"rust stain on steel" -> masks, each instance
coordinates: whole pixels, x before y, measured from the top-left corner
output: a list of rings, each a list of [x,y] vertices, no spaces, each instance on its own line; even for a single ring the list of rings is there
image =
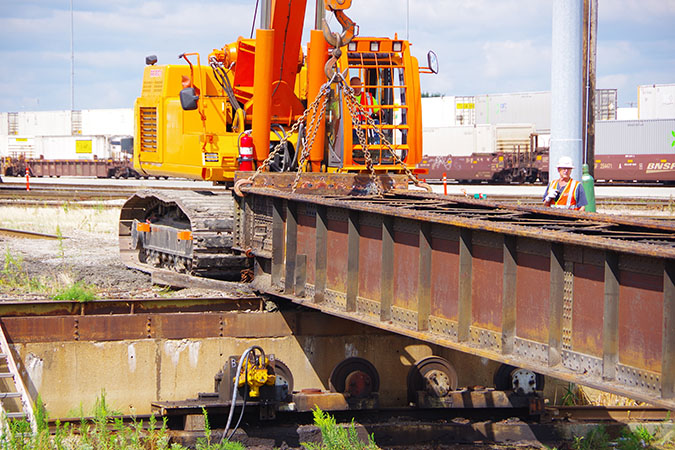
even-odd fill
[[[145,313],[156,313],[178,311],[190,312],[209,311],[232,311],[244,309],[255,309],[260,306],[260,297],[246,297],[244,298],[205,298],[165,299],[119,299],[97,300],[85,303],[74,301],[30,301],[0,302],[0,316],[5,317],[39,316],[50,315],[91,315]]]
[[[296,192],[300,194],[307,193],[325,195],[362,195],[375,192],[372,186],[369,174],[309,173],[302,173]],[[260,173],[255,179],[252,188],[245,188],[241,190],[245,192],[253,188],[263,188],[291,192],[296,173]],[[385,190],[398,189],[407,189],[408,180],[405,175],[380,174],[376,177]],[[248,177],[241,174],[235,174],[235,180]]]
[[[154,326],[148,327],[149,321],[152,325],[153,319],[153,315],[144,314],[140,315],[136,314],[132,315],[92,316],[82,316],[78,318],[79,340],[86,341],[102,341],[131,340],[149,338],[155,338]]]
[[[348,222],[345,220],[336,220],[331,218],[330,213],[327,222],[327,253],[328,257],[326,263],[326,288],[340,292],[346,293],[347,285],[347,281],[346,277],[347,271],[348,254],[347,250],[348,246]]]
[[[478,245],[474,244],[472,250],[473,257],[472,266],[472,325],[495,331],[501,331],[503,282],[503,249]]]
[[[393,305],[413,310],[417,310],[417,304],[419,260],[419,234],[401,231],[396,231],[396,225],[394,225],[394,294]]]
[[[295,329],[297,320],[295,316],[284,316],[277,312],[269,313],[203,312],[199,313],[172,313],[125,315],[79,316],[13,317],[3,317],[1,321],[12,343],[30,342],[79,341],[111,341],[148,338],[167,339],[220,337],[278,337],[291,335]]]
[[[306,282],[313,285],[315,280],[316,241],[316,215],[311,216],[302,208],[298,208],[297,252],[298,255],[306,255]]]
[[[380,300],[381,274],[382,236],[382,228],[368,225],[361,223],[360,228],[359,251],[359,296],[376,301]]]
[[[76,324],[77,316],[63,316],[61,317],[2,317],[0,320],[5,330],[9,343],[34,342],[69,341],[78,339]]]
[[[459,244],[458,240],[451,240],[438,237],[432,237],[432,258],[431,295],[432,299],[431,308],[431,315],[450,320],[457,320],[458,314],[459,258]]]
[[[548,343],[549,303],[549,272],[550,262],[548,257],[526,253],[518,252],[517,257],[518,264],[517,273],[516,329],[518,337],[532,340],[543,343]]]
[[[619,351],[620,363],[651,371],[661,372],[662,343],[661,337],[663,320],[663,296],[661,290],[663,286],[663,276],[641,274],[620,270],[619,310]]]
[[[604,281],[604,267],[590,264],[574,263],[574,285],[573,290],[574,294],[572,316],[572,346],[575,351],[602,358],[603,354],[603,346],[602,337],[603,333],[604,291],[603,285]]]
[[[468,229],[488,231],[555,242],[662,258],[675,258],[675,245],[659,245],[634,241],[602,236],[603,228],[625,226],[627,231],[634,227],[635,231],[644,230],[656,233],[660,236],[675,236],[675,225],[647,219],[628,219],[594,213],[588,213],[540,207],[530,207],[492,203],[487,201],[463,199],[449,199],[441,195],[406,191],[398,191],[386,195],[382,198],[326,196],[294,193],[267,188],[249,187],[241,189],[254,194],[342,208],[430,222],[438,224],[442,223]],[[405,203],[405,199],[418,201],[427,200],[427,206],[415,208]],[[569,230],[559,229],[560,225],[568,225]],[[542,225],[549,225],[548,229],[542,232]]]

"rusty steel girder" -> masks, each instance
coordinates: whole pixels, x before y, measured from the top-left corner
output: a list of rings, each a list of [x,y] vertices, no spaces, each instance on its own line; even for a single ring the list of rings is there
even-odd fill
[[[367,192],[367,176],[345,176],[327,189],[325,174],[305,174],[296,193],[289,190],[291,175],[262,174],[237,202],[234,246],[255,254],[256,288],[324,312],[566,380],[674,409],[675,405],[675,226],[660,222],[538,207],[521,207],[396,189],[382,197],[352,194]],[[383,176],[392,185],[401,185],[397,177]]]

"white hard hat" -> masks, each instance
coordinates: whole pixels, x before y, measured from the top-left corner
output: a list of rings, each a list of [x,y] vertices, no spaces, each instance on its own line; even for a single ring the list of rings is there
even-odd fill
[[[567,156],[562,156],[559,160],[558,165],[557,163],[557,168],[574,168],[574,164],[571,157]]]

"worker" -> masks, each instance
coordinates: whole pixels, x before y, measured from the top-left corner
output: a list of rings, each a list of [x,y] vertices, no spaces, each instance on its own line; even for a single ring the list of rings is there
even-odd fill
[[[350,84],[354,91],[355,98],[363,107],[364,111],[370,111],[369,115],[376,125],[378,124],[377,115],[379,111],[378,103],[371,93],[363,90],[363,84],[361,80],[358,76],[355,76],[350,79]],[[369,137],[370,144],[379,144],[379,136],[373,131],[366,133]],[[365,124],[367,123],[367,117],[363,114],[358,114],[357,119],[360,123]],[[353,138],[353,142],[358,144],[358,138],[354,129]]]
[[[357,76],[350,78],[350,84],[354,91],[355,96],[358,102],[363,106],[365,110],[373,111],[369,114],[374,118],[379,110],[378,104],[377,100],[373,97],[371,93],[367,91],[364,92],[362,87],[363,85],[361,79]],[[361,117],[359,119],[363,122],[365,122],[365,118]]]
[[[557,169],[560,177],[550,182],[544,194],[544,206],[548,206],[560,208],[579,210],[583,211],[588,203],[582,184],[578,181],[571,178],[571,173],[574,168],[574,164],[571,158],[567,156],[563,156],[558,160]]]

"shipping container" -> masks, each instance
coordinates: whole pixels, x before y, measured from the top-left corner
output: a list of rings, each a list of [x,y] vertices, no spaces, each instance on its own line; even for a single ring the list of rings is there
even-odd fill
[[[675,84],[662,84],[660,85],[646,85],[638,86],[638,118],[642,120],[651,119],[671,119],[675,118]]]
[[[5,136],[9,135],[9,114],[5,112],[0,112],[0,136]]]
[[[533,92],[502,94],[493,94],[479,95],[475,97],[475,116],[476,124],[532,123],[537,133],[542,134],[550,133],[551,97],[551,92]]]
[[[533,124],[503,124],[495,125],[496,137],[496,151],[507,153],[529,151],[532,135],[535,134],[535,129]]]
[[[617,108],[617,115],[616,120],[638,120],[638,107],[623,107],[621,108]]]
[[[675,153],[673,145],[675,138],[675,119],[649,120],[604,121],[596,123],[595,155],[620,155],[671,154]]]
[[[129,135],[133,135],[134,129],[133,108],[125,108],[123,109],[107,109],[85,110],[81,110],[81,118],[82,122],[81,129],[83,135],[106,135],[110,136]]]
[[[455,125],[476,125],[475,102],[475,96],[457,96],[455,99]]]
[[[440,127],[427,127],[423,128],[423,152],[424,156],[469,155],[473,153],[494,153],[496,146],[496,128],[492,125],[458,126]]]
[[[422,118],[424,127],[446,127],[455,125],[455,96],[444,96],[442,97],[430,97],[422,98]]]
[[[71,111],[30,111],[15,113],[17,118],[17,129],[15,134],[19,135],[50,136],[68,136],[72,134],[72,119],[73,115]]]
[[[424,156],[444,156],[448,155],[459,156],[467,156],[475,153],[484,154],[490,154],[498,152],[529,152],[531,137],[535,132],[533,124],[504,124],[496,125],[484,124],[472,126],[434,127],[425,127],[423,130]]]
[[[611,120],[617,120],[617,103],[618,93],[617,89],[597,89],[595,97],[595,117],[596,121]]]
[[[668,182],[672,183],[675,179],[675,152],[668,154],[658,154],[596,155],[595,160],[595,178],[599,181],[624,181],[647,182]]]
[[[104,136],[41,136],[35,138],[35,158],[50,160],[87,160],[112,158],[111,147],[108,139]]]
[[[19,157],[32,158],[36,157],[35,146],[35,138],[31,136],[30,137],[22,136],[9,136],[3,137],[7,143],[7,152],[5,156],[14,158]]]

